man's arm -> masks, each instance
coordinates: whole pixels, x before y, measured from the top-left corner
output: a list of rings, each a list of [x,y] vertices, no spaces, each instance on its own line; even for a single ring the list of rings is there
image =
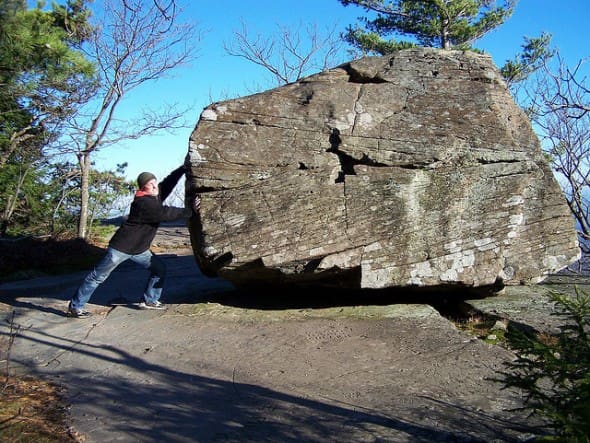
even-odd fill
[[[159,188],[160,197],[161,201],[165,201],[172,191],[178,182],[180,178],[184,175],[185,171],[185,166],[183,165],[173,171],[166,177],[160,181]]]
[[[200,208],[200,196],[195,196],[190,208],[183,208],[167,206],[162,207],[161,221],[171,221],[176,220],[182,218],[187,218],[191,217],[194,213],[198,213]]]

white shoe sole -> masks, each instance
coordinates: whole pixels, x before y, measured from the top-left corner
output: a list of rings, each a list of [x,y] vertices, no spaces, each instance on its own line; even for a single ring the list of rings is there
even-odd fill
[[[150,306],[143,302],[141,302],[138,304],[138,308],[140,309],[149,310],[165,310],[168,308],[165,306]]]

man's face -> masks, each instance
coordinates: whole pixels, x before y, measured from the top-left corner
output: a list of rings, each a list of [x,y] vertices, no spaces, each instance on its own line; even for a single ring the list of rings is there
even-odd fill
[[[158,195],[159,191],[158,184],[156,179],[152,179],[146,183],[143,188],[143,191],[151,195],[156,196]]]

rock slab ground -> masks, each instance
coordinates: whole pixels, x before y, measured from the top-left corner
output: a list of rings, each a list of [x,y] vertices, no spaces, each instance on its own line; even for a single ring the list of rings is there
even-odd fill
[[[525,441],[541,430],[539,421],[513,409],[523,404],[521,396],[493,380],[514,355],[500,346],[487,344],[460,330],[426,303],[340,304],[303,295],[285,301],[285,294],[261,296],[239,292],[223,280],[206,278],[200,273],[189,249],[162,255],[170,270],[164,298],[169,305],[168,311],[142,311],[135,308],[146,274],[132,265],[123,264],[95,294],[88,307],[95,314],[89,320],[66,319],[64,312],[69,296],[86,274],[81,273],[0,285],[3,321],[0,330],[4,344],[12,331],[16,333],[9,360],[13,369],[47,377],[66,387],[73,429],[88,442],[428,442],[498,442]],[[543,288],[509,288],[502,296],[470,301],[477,309],[540,328],[552,328],[551,307],[538,297]],[[561,281],[560,288],[571,289],[571,281]]]

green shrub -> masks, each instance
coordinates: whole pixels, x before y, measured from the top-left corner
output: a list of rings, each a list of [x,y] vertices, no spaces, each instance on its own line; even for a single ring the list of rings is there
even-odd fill
[[[570,296],[551,291],[548,295],[555,305],[555,314],[563,319],[558,333],[546,334],[525,332],[517,329],[510,329],[507,335],[508,344],[517,353],[517,358],[508,364],[509,370],[503,374],[506,387],[517,387],[525,393],[525,407],[548,420],[555,433],[555,440],[571,442],[590,442],[590,343],[588,335],[590,331],[590,294],[575,286],[575,296]]]

